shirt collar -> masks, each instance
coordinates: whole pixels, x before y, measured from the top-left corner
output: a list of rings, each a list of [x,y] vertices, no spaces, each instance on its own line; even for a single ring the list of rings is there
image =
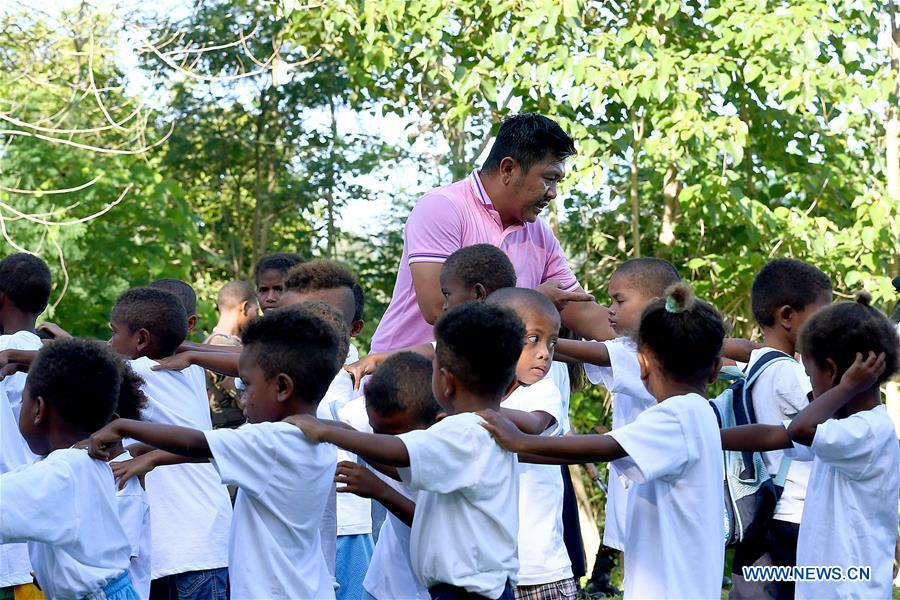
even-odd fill
[[[470,176],[470,180],[476,199],[484,206],[489,209],[494,210],[494,206],[488,195],[478,174],[477,168],[473,170]]]

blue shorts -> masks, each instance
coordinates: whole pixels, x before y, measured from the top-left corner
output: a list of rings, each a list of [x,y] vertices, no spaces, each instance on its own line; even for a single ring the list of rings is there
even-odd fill
[[[140,600],[138,595],[133,586],[129,573],[126,571],[114,579],[106,584],[102,589],[95,593],[86,596],[83,600]]]

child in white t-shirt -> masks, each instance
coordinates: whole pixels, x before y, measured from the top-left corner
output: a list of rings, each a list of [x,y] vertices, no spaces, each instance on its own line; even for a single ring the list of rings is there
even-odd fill
[[[272,310],[245,329],[238,373],[246,386],[243,399],[244,411],[250,422],[237,429],[201,430],[118,419],[91,437],[91,452],[103,457],[109,445],[126,436],[159,448],[117,468],[123,478],[132,477],[154,467],[190,461],[210,461],[223,482],[238,487],[229,541],[229,553],[231,597],[237,599],[274,598],[334,598],[332,580],[321,549],[320,526],[327,499],[333,485],[335,453],[333,446],[316,444],[282,419],[291,414],[312,414],[338,369],[338,336],[333,327],[301,305]],[[158,474],[175,467],[167,466],[153,472]]]
[[[831,302],[831,283],[827,275],[814,266],[798,260],[781,258],[768,262],[755,277],[751,291],[751,308],[764,337],[763,347],[753,351],[745,368],[746,373],[763,357],[775,351],[788,356],[766,364],[750,390],[755,421],[762,424],[777,425],[793,418],[808,405],[813,390],[802,365],[794,359],[799,331],[808,318]],[[755,537],[746,538],[737,546],[732,564],[731,599],[794,598],[794,583],[790,581],[766,582],[745,580],[742,567],[750,565],[772,565],[793,567],[796,563],[797,540],[811,464],[805,461],[787,462],[785,481],[769,527]],[[773,477],[780,472],[785,460],[789,460],[780,449],[762,454],[768,473]]]
[[[630,519],[625,538],[625,598],[718,598],[724,561],[723,532],[723,469],[717,421],[705,397],[706,386],[717,378],[724,333],[722,319],[712,306],[695,298],[683,283],[671,287],[665,299],[656,300],[645,309],[637,332],[641,378],[659,403],[641,413],[633,422],[605,435],[580,435],[560,437],[525,435],[507,419],[495,413],[486,414],[487,427],[503,446],[521,454],[536,455],[564,462],[615,460],[619,470],[632,481],[628,511]],[[692,352],[683,351],[688,344]]]
[[[564,490],[561,470],[557,465],[535,464],[520,461],[518,466],[519,476],[519,516],[518,553],[519,561],[518,584],[515,592],[517,598],[573,599],[577,590],[563,535],[562,511]],[[563,411],[561,393],[548,375],[559,333],[560,319],[558,310],[546,297],[534,290],[519,288],[503,288],[488,296],[487,302],[507,307],[515,311],[525,325],[525,343],[516,368],[516,379],[501,403],[502,410],[522,429],[538,435],[560,436]]]
[[[225,596],[228,579],[228,537],[232,508],[227,488],[221,484],[213,467],[207,464],[185,464],[148,474],[145,483],[150,512],[151,536],[151,588],[166,595],[186,585],[199,585],[200,593],[217,600]],[[187,313],[178,297],[165,290],[147,287],[128,290],[118,298],[110,317],[112,335],[109,344],[121,355],[131,359],[130,366],[144,381],[142,389],[148,399],[148,405],[142,416],[146,422],[210,430],[212,426],[203,368],[193,367],[180,371],[156,370],[159,361],[172,356],[187,334]]]
[[[447,311],[435,325],[436,343],[432,385],[436,400],[451,415],[423,431],[413,431],[397,436],[362,433],[334,426],[306,416],[288,419],[314,439],[334,443],[370,461],[398,468],[401,479],[418,492],[410,544],[413,568],[434,599],[470,597],[474,594],[493,599],[512,599],[517,572],[518,483],[516,456],[500,448],[480,425],[484,422],[474,411],[499,407],[500,399],[513,380],[524,337],[524,328],[519,318],[506,308],[470,302]]]
[[[732,450],[764,450],[785,449],[794,460],[812,460],[812,464],[797,544],[797,567],[838,567],[841,571],[834,580],[796,580],[796,598],[887,598],[891,597],[893,557],[897,534],[897,504],[900,497],[900,452],[894,426],[880,400],[880,385],[899,370],[900,341],[892,324],[880,312],[869,306],[869,297],[862,294],[857,302],[845,302],[829,306],[811,317],[799,334],[799,348],[812,384],[814,400],[792,420],[780,425],[751,425],[722,430],[723,447]],[[859,566],[867,569],[860,577]]]
[[[138,600],[128,573],[131,546],[120,522],[112,473],[106,462],[92,459],[86,451],[73,447],[108,421],[116,405],[122,377],[118,361],[102,344],[73,339],[55,342],[40,351],[31,366],[23,395],[19,428],[33,453],[45,457],[39,462],[21,467],[0,476],[0,543],[26,542],[37,581],[47,598],[70,600],[92,597],[103,597],[113,600]]]

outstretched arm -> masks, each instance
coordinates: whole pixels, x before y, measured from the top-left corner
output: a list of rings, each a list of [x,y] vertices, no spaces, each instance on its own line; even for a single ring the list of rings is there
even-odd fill
[[[877,355],[870,351],[866,358],[858,352],[854,362],[844,374],[838,384],[819,396],[798,414],[787,429],[787,433],[793,441],[808,446],[812,445],[817,427],[832,417],[837,410],[851,399],[877,385],[878,379],[886,368],[886,358],[884,352]]]
[[[768,451],[791,448],[792,444],[785,428],[780,425],[753,424],[723,429],[720,431],[723,450],[746,451]]]
[[[585,341],[562,339],[558,339],[555,353],[562,358],[574,359],[575,361],[587,363],[600,366],[610,366],[611,362],[608,350],[605,344],[593,341]]]
[[[116,419],[92,435],[90,439],[90,453],[92,457],[103,460],[108,461],[110,448],[125,437],[129,437],[166,451],[184,456],[210,458],[212,455],[205,436],[200,430],[183,427],[153,423],[127,419]]]
[[[128,460],[111,462],[110,466],[116,479],[118,489],[124,489],[126,482],[134,477],[139,477],[143,485],[143,476],[157,467],[162,466],[189,463],[199,463],[208,462],[209,458],[201,457],[190,457],[159,450],[154,450]]]
[[[607,435],[576,435],[560,437],[548,437],[526,434],[519,430],[512,421],[493,410],[486,410],[477,412],[487,422],[482,424],[494,437],[501,446],[513,452],[544,457],[553,460],[547,461],[559,464],[582,463],[588,462],[611,461],[628,455],[615,439]]]
[[[723,345],[723,356],[729,359],[745,363],[749,362],[752,351],[761,347],[758,343],[750,340],[735,338],[725,338]]]
[[[410,467],[410,459],[406,446],[397,436],[365,433],[328,424],[310,415],[291,415],[283,420],[296,426],[302,430],[307,437],[314,441],[331,443],[371,461],[394,467]]]
[[[411,527],[415,508],[415,503],[402,495],[363,466],[352,462],[343,461],[338,464],[335,481],[346,486],[337,489],[338,493],[352,493],[361,497],[375,499],[405,524]]]
[[[157,365],[151,367],[153,371],[168,370],[181,370],[193,365],[197,365],[214,372],[233,377],[239,377],[238,369],[239,353],[234,352],[210,351],[195,351],[191,350],[179,353],[159,360]],[[216,348],[227,348],[227,346],[212,346]]]

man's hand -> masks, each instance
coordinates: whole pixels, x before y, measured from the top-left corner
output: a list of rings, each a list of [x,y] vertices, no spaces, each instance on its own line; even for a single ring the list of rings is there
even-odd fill
[[[386,484],[381,480],[367,468],[354,462],[342,461],[337,464],[335,482],[344,486],[336,488],[338,493],[352,493],[361,497],[378,499]]]
[[[389,353],[372,353],[351,364],[342,366],[350,374],[353,379],[353,385],[355,390],[359,389],[362,378],[373,373],[384,361],[389,355]]]
[[[496,411],[489,409],[475,413],[486,421],[480,425],[490,432],[499,445],[512,452],[521,452],[522,444],[526,438],[525,434],[517,428],[515,424],[509,419]]]
[[[552,280],[543,283],[535,289],[544,295],[553,302],[557,309],[561,311],[567,306],[569,302],[592,302],[596,299],[590,294],[583,291],[567,291],[563,290],[560,281]]]
[[[92,458],[108,462],[111,458],[109,452],[114,445],[121,441],[123,436],[120,432],[116,421],[112,421],[102,428],[90,436],[89,453]]]
[[[193,364],[190,351],[186,351],[167,357],[162,358],[157,361],[158,364],[151,366],[151,370],[155,371],[170,370],[175,370],[180,371],[189,367]]]
[[[848,397],[852,397],[874,386],[886,367],[886,358],[885,353],[876,354],[870,351],[865,359],[861,353],[857,353],[855,361],[843,375],[839,384],[848,393]]]
[[[283,421],[291,424],[297,427],[313,442],[322,442],[325,434],[329,427],[311,415],[305,414],[295,414],[284,418]]]
[[[122,490],[127,482],[134,477],[138,477],[142,487],[144,487],[144,475],[154,469],[156,465],[153,458],[153,453],[151,452],[138,457],[125,461],[118,461],[109,463],[117,483],[117,489]]]
[[[37,327],[37,329],[48,333],[55,339],[68,339],[73,337],[72,335],[55,323],[49,322],[45,322]]]

